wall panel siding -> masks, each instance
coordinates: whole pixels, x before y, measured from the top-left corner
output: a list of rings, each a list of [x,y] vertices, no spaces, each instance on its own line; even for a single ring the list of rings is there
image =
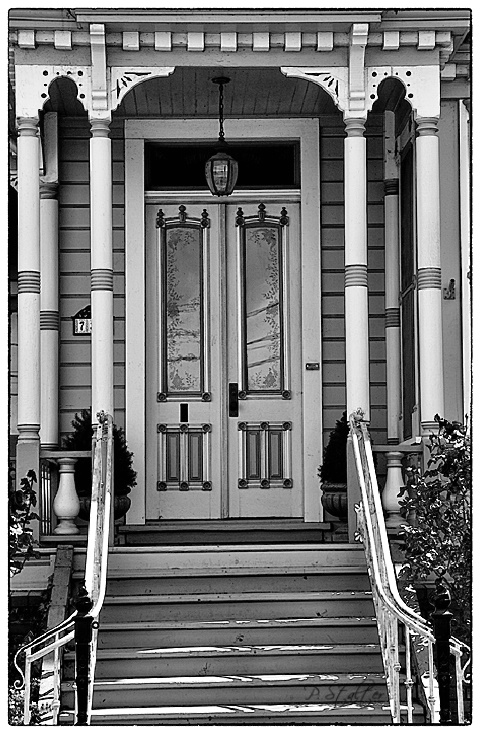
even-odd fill
[[[60,431],[61,438],[71,431],[71,423],[75,412],[91,406],[91,341],[89,336],[73,336],[72,316],[90,303],[90,247],[89,124],[86,118],[63,118],[60,125],[59,200],[59,249],[60,295]],[[114,344],[114,386],[115,422],[124,427],[125,415],[125,303],[124,250],[124,175],[123,142],[120,129],[112,125],[113,189]]]
[[[323,446],[327,443],[329,435],[346,406],[345,377],[344,267],[344,128],[342,117],[320,118],[321,142],[321,236],[322,258],[322,351],[323,397]],[[371,428],[373,441],[386,443],[386,364],[384,318],[384,285],[383,128],[381,117],[370,114],[366,129],[367,145],[367,218],[369,309]]]

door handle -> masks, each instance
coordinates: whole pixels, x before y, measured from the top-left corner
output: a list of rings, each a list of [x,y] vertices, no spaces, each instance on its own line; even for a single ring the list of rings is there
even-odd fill
[[[238,392],[238,383],[229,383],[229,400],[228,398],[229,406],[229,417],[238,417],[239,413]]]

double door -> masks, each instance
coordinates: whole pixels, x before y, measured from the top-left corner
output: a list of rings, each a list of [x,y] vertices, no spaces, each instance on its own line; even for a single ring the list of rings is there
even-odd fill
[[[271,201],[267,199],[232,203],[205,202],[146,205],[147,324],[147,392],[146,417],[147,478],[146,497],[147,519],[200,519],[237,517],[302,517],[304,513],[304,443],[305,409],[302,385],[302,277],[299,203]]]

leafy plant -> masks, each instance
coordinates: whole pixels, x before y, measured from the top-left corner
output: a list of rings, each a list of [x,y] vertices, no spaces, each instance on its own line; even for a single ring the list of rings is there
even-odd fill
[[[8,690],[8,724],[12,726],[16,725],[23,726],[24,702],[25,689],[11,685]],[[30,725],[39,725],[41,722],[41,718],[38,703],[33,701],[30,706]],[[32,678],[32,693],[38,697],[38,690],[40,683],[38,678]]]
[[[347,460],[346,456],[347,440],[349,432],[349,427],[345,410],[340,420],[337,420],[335,428],[330,432],[329,441],[323,452],[323,462],[319,469],[318,473],[322,482],[335,483],[347,483]]]
[[[113,425],[113,438],[114,492],[116,496],[127,495],[136,484],[136,473],[133,468],[133,453],[129,451],[127,445],[123,429]],[[76,414],[72,422],[73,432],[63,440],[64,448],[75,450],[92,450],[92,422],[90,410],[84,409]],[[90,496],[92,484],[92,467],[91,460],[81,458],[75,464],[75,480],[78,496]]]
[[[35,546],[36,544],[30,524],[32,520],[38,520],[40,516],[31,510],[37,505],[36,493],[33,486],[37,482],[36,473],[30,469],[20,483],[20,489],[13,488],[9,490],[9,501],[8,505],[9,521],[9,566],[10,578],[21,572],[27,560],[36,556]]]
[[[417,468],[406,469],[407,480],[400,499],[404,514],[414,513],[415,524],[404,526],[405,556],[406,561],[401,573],[415,584],[434,576],[437,587],[441,584],[450,592],[454,614],[453,633],[467,642],[470,636],[472,596],[472,544],[471,521],[471,490],[472,482],[471,441],[466,427],[460,423],[447,421],[436,415],[435,419],[439,425],[438,434],[431,434],[429,443],[430,455],[426,469],[423,473]]]

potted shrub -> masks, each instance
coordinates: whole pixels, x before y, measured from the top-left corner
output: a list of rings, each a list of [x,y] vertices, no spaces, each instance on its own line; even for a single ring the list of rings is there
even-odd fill
[[[347,498],[347,441],[349,430],[346,411],[344,411],[340,420],[336,420],[336,426],[330,434],[328,443],[324,450],[322,464],[319,468],[319,475],[322,489],[321,502],[325,510],[331,515],[338,518],[343,522],[347,520],[348,511]]]
[[[123,429],[113,425],[113,446],[114,452],[113,461],[114,483],[114,518],[118,519],[124,516],[131,504],[131,499],[127,496],[136,484],[136,473],[133,468],[133,454],[128,449]],[[92,450],[92,428],[91,411],[85,409],[76,414],[72,422],[73,432],[66,437],[63,442],[63,447],[67,449],[80,450]],[[92,463],[90,459],[79,459],[75,466],[75,481],[81,507],[79,517],[89,520],[90,503],[92,484]]]

